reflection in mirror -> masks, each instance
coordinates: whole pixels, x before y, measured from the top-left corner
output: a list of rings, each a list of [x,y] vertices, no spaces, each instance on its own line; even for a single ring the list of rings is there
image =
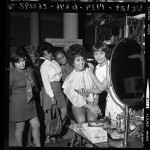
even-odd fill
[[[114,47],[111,58],[111,69],[110,67],[112,86],[113,84],[113,89],[116,95],[122,103],[127,104],[125,105],[131,106],[135,105],[142,97],[144,93],[144,55],[141,47],[137,41],[133,39],[129,38],[126,38],[122,40]]]

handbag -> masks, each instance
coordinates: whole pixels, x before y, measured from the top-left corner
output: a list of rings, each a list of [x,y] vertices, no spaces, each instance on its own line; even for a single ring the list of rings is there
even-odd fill
[[[48,113],[49,118],[48,116],[48,122],[46,128],[46,136],[55,136],[59,134],[61,132],[62,128],[62,123],[61,118],[59,113],[58,108],[56,104],[53,104],[50,111]]]

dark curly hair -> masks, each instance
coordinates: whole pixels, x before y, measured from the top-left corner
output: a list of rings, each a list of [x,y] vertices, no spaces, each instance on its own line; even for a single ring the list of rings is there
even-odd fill
[[[93,53],[96,51],[100,51],[100,50],[104,52],[105,52],[106,59],[109,59],[110,57],[110,51],[107,45],[103,42],[98,42],[100,43],[95,43],[93,46],[92,51],[93,49]]]
[[[72,45],[71,45],[67,51],[68,64],[69,63],[71,65],[73,65],[75,58],[75,57],[80,56],[82,56],[86,61],[87,56],[86,55],[86,51],[85,47],[79,44],[74,44]]]
[[[12,46],[10,49],[10,61],[14,67],[15,62],[16,63],[22,58],[26,59],[25,49],[21,46]]]
[[[53,45],[50,43],[46,42],[42,42],[38,47],[37,49],[40,56],[43,57],[44,55],[44,51],[47,51],[49,53],[53,53],[54,49]]]

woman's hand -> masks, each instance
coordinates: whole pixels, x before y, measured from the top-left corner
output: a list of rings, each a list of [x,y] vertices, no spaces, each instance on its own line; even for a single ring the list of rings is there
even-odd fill
[[[96,108],[97,106],[98,111],[98,115],[101,115],[101,113],[102,115],[101,110],[98,105],[95,105]]]
[[[101,114],[101,112],[100,108],[94,105],[90,105],[89,108],[91,112],[97,116],[100,114]]]
[[[79,94],[84,97],[88,97],[89,96],[89,92],[85,89],[81,88],[83,89],[77,90],[75,88],[75,91]]]
[[[52,104],[56,104],[56,101],[54,97],[51,97],[51,100]]]
[[[94,67],[95,66],[91,63],[88,63],[89,68],[88,69],[89,71],[93,73]]]

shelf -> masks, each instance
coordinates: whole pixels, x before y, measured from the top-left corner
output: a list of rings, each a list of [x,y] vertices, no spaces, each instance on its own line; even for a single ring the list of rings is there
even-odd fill
[[[122,18],[117,19],[109,23],[108,23],[101,25],[98,26],[97,25],[98,29],[100,28],[101,29],[111,29],[119,27],[124,26],[126,21],[126,17],[122,17]]]

